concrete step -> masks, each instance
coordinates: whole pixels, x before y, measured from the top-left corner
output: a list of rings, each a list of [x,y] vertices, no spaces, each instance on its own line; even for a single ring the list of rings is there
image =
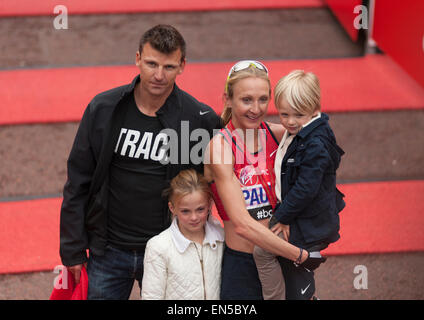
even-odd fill
[[[353,43],[327,7],[313,8],[243,11],[188,12],[94,15],[77,15],[68,17],[68,30],[56,30],[53,25],[54,16],[30,17],[13,17],[0,19],[0,40],[2,52],[0,59],[0,69],[10,69],[30,67],[36,68],[81,65],[108,65],[133,63],[141,34],[152,26],[161,23],[171,24],[178,28],[186,39],[188,61],[223,61],[250,58],[259,59],[280,59],[335,58],[359,56],[363,53],[360,45]]]

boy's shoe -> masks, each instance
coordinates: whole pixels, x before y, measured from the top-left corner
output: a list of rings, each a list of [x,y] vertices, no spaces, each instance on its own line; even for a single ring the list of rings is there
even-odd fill
[[[322,256],[321,255],[319,251],[315,251],[311,252],[308,252],[308,258],[302,263],[298,265],[301,266],[308,270],[308,271],[312,271],[316,269],[323,263],[327,260],[327,258]]]

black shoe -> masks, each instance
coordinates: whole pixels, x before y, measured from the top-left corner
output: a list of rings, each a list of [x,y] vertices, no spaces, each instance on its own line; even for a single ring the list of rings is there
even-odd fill
[[[312,271],[316,269],[323,263],[327,260],[327,258],[322,256],[321,255],[319,251],[314,251],[312,252],[308,252],[308,258],[302,263],[298,266],[301,266],[310,271]]]

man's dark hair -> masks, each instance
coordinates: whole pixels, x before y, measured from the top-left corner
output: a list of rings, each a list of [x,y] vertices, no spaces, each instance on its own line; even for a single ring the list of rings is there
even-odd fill
[[[165,54],[169,54],[173,52],[178,49],[180,49],[182,53],[181,62],[184,61],[186,53],[186,44],[184,39],[177,29],[170,25],[159,24],[148,30],[143,34],[140,40],[139,49],[141,55],[144,44],[148,43],[156,50],[160,52]]]

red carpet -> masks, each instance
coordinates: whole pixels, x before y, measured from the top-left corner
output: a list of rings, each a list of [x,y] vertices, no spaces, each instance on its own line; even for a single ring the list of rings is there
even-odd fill
[[[424,251],[424,234],[422,230],[424,226],[424,201],[423,197],[424,191],[424,181],[420,181],[384,182],[353,184],[340,185],[339,188],[346,196],[345,200],[348,206],[340,213],[341,232],[340,230],[341,239],[324,252],[329,255],[375,253],[413,251]]]
[[[65,5],[69,14],[97,14],[149,12],[167,12],[190,11],[242,10],[265,9],[288,8],[315,7],[320,7],[324,6],[323,0],[264,0],[260,1],[254,0],[164,0],[145,1],[123,0],[118,1],[112,0],[63,0],[59,1],[53,0],[44,0],[40,1],[28,0],[2,0],[0,3],[0,16],[50,15],[53,15],[53,10],[56,5]]]
[[[49,270],[53,271],[54,267],[61,264],[59,256],[59,216],[61,199],[42,199],[38,200],[13,202],[6,202],[0,203],[0,273],[10,273],[27,272]]]
[[[422,197],[424,193],[424,181],[404,181],[400,182],[383,182],[340,185],[339,187],[346,196],[347,207],[341,212],[341,239],[325,251],[329,255],[400,252],[407,251],[424,251],[424,234],[422,230],[424,226],[424,201]],[[14,202],[0,202],[0,273],[14,273],[49,270],[53,271],[54,267],[60,264],[59,251],[59,214],[61,202],[61,198]]]
[[[86,67],[4,71],[0,71],[0,99],[2,103],[0,110],[0,124],[13,124],[51,122],[79,121],[86,106],[97,93],[131,81],[139,70],[134,66],[103,66],[99,67]],[[387,56],[381,55],[372,55],[361,58],[314,60],[265,61],[270,70],[270,76],[273,87],[280,77],[295,69],[301,69],[314,72],[320,77],[322,92],[322,104],[324,112],[365,111],[411,109],[424,109],[424,90]],[[178,85],[215,109],[219,114],[222,109],[222,95],[227,74],[233,62],[225,63],[191,63],[187,65],[185,71],[177,80]],[[272,102],[268,113],[277,113]]]

